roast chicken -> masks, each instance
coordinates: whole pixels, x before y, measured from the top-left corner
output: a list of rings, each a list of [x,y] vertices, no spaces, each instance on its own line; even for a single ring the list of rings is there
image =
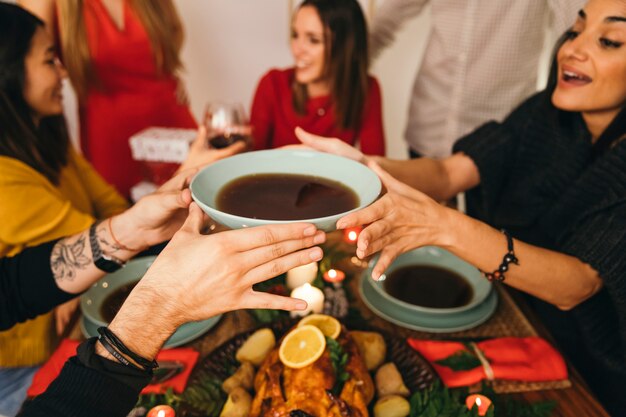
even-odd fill
[[[328,347],[319,359],[310,365],[299,369],[295,369],[284,366],[280,360],[277,347],[270,353],[260,367],[254,382],[256,394],[253,401],[250,414],[251,417],[334,417],[345,416],[364,417],[368,416],[368,405],[374,397],[374,384],[356,345],[345,328],[337,340],[348,355],[348,361],[344,369],[349,375],[338,396],[333,393],[337,378],[334,371]]]

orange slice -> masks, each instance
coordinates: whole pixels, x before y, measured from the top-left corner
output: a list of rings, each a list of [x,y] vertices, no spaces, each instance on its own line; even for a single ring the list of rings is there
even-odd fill
[[[279,350],[279,358],[284,365],[291,368],[302,368],[311,364],[317,360],[324,352],[326,345],[326,340],[321,330],[312,325],[303,325],[296,328],[286,335],[281,344]]]
[[[340,335],[341,331],[341,325],[337,319],[331,316],[323,314],[313,314],[302,318],[298,324],[298,327],[305,325],[312,325],[320,329],[325,336],[330,338],[335,339]]]

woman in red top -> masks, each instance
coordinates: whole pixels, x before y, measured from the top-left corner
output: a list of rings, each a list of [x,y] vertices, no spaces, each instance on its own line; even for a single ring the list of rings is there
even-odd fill
[[[64,61],[79,99],[81,142],[83,152],[100,174],[123,194],[128,196],[130,188],[142,179],[140,164],[132,159],[128,140],[135,133],[149,126],[196,128],[196,123],[190,112],[176,75],[182,66],[179,55],[183,39],[182,25],[171,0],[148,1],[128,0],[19,0],[22,4],[46,21],[48,27],[57,27]]]
[[[373,77],[368,76],[367,33],[365,20],[357,0],[305,0],[297,10],[292,23],[291,50],[295,60],[295,67],[284,70],[271,70],[260,81],[254,99],[251,112],[251,119],[255,149],[265,149],[300,143],[294,133],[294,128],[298,126],[318,135],[337,137],[352,145],[359,144],[364,153],[374,155],[385,155],[385,144],[381,112],[381,96],[379,84]]]

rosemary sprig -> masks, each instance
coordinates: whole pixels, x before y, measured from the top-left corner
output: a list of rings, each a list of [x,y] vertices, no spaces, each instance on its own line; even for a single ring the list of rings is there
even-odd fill
[[[344,384],[350,377],[350,375],[345,369],[349,358],[347,353],[340,344],[338,341],[328,337],[326,339],[334,372],[336,377],[334,386],[332,390],[333,394],[338,395],[340,394]]]

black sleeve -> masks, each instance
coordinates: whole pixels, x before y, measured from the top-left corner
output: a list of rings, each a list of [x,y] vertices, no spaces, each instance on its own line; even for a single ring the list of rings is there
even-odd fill
[[[468,209],[475,209],[468,214],[488,222],[491,217],[491,212],[504,187],[509,183],[511,172],[510,168],[514,163],[522,133],[538,108],[545,104],[546,99],[546,93],[542,92],[526,100],[502,122],[488,122],[467,135],[459,139],[453,146],[453,153],[462,152],[469,156],[477,166],[480,176],[480,185],[466,193],[468,200]]]
[[[96,338],[92,338],[79,345],[77,356],[70,358],[64,366],[60,374],[52,383],[45,392],[24,405],[19,417],[58,417],[62,416],[85,417],[103,416],[112,417],[125,417],[134,406],[142,389],[148,384],[152,376],[152,372],[134,369],[106,359],[95,354],[95,348]]]
[[[50,265],[50,258],[55,242],[50,242],[32,248],[28,248],[16,256],[0,259],[0,330],[7,330],[17,323],[25,321],[47,312],[56,306],[76,296],[76,294],[66,293],[57,287]]]
[[[586,337],[580,340],[594,352],[602,352],[601,359],[611,369],[618,369],[626,373],[626,204],[621,204],[587,217],[576,225],[575,231],[560,243],[560,250],[579,259],[593,267],[599,273],[604,285],[603,292],[576,307],[572,311]]]

